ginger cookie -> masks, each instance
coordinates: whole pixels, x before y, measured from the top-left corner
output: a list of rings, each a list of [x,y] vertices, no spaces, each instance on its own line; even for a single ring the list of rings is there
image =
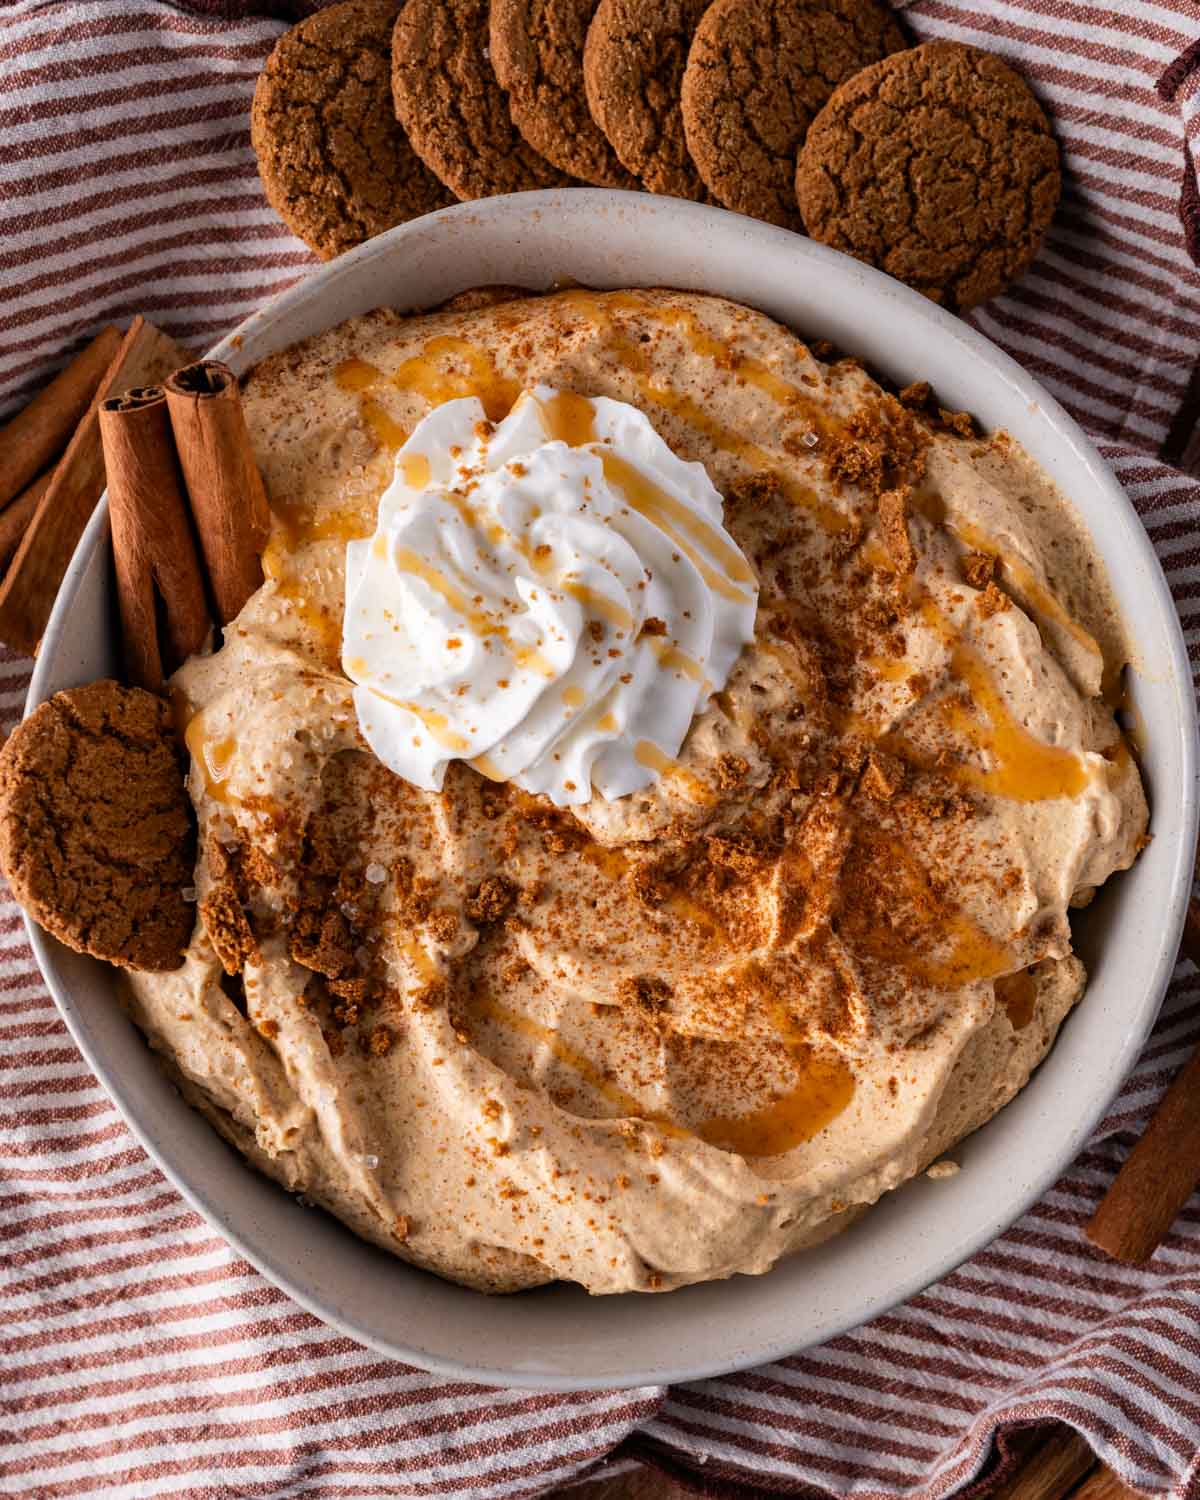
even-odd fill
[[[1024,272],[1037,253],[1061,195],[1059,152],[1047,118],[1023,79],[996,56],[964,45],[939,41],[894,54],[855,75],[836,90],[811,126],[796,169],[796,194],[807,231],[815,238],[882,269],[952,310],[964,312],[998,293]]]
[[[415,153],[393,111],[390,80],[392,28],[402,0],[344,0],[298,24],[281,37],[258,78],[251,115],[251,136],[267,198],[288,227],[323,259],[330,259],[392,226],[451,203],[453,199]]]
[[[891,14],[876,0],[780,0],[764,5],[761,0],[714,0],[695,31],[682,84],[681,108],[688,149],[700,175],[715,198],[727,208],[798,231],[804,229],[794,192],[796,154],[812,121],[837,86],[864,67],[907,45]]]
[[[392,46],[392,87],[396,114],[422,160],[459,199],[468,200],[499,194],[567,185],[574,180],[539,154],[519,133],[510,115],[507,99],[488,58],[488,0],[408,0],[395,24]]]
[[[680,91],[692,38],[710,0],[600,0],[588,31],[584,51],[584,77],[588,107],[622,163],[652,192],[709,202],[706,187],[688,152],[680,103]]]
[[[182,897],[194,874],[196,839],[182,753],[173,730],[168,703],[151,693],[105,680],[55,694],[15,729],[0,753],[0,865],[16,898],[39,924],[67,946],[116,964],[147,971],[178,968],[193,931],[197,908]]]
[[[599,0],[490,0],[490,58],[498,80],[507,92],[511,119],[527,142],[547,160],[579,179],[598,186],[632,189],[639,183],[623,166],[588,111],[583,80],[583,51],[587,30]]]

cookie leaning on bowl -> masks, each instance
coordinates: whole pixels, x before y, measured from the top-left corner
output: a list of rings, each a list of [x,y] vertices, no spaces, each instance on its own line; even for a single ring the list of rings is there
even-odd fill
[[[193,930],[196,908],[182,896],[192,878],[196,851],[194,819],[186,789],[182,757],[166,700],[145,691],[105,680],[57,693],[14,729],[0,753],[0,864],[16,898],[36,921],[67,946],[115,964],[149,971],[178,968]]]

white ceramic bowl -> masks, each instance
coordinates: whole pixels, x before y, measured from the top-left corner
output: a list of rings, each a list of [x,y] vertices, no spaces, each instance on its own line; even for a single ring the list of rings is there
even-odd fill
[[[1177,947],[1196,845],[1195,718],[1190,676],[1175,610],[1145,533],[1129,503],[1075,423],[1013,362],[971,329],[896,282],[791,232],[689,202],[617,192],[574,190],[505,197],[451,208],[394,230],[315,272],[260,311],[212,352],[241,372],[268,353],[380,304],[419,309],[481,282],[510,282],[544,289],[567,278],[599,287],[659,284],[721,293],[764,310],[811,338],[828,338],[895,380],[929,379],[944,400],[1017,437],[1081,511],[1109,570],[1138,652],[1132,695],[1146,725],[1145,770],[1155,811],[1154,840],[1132,871],[1115,879],[1078,923],[1078,943],[1092,976],[1086,997],[1027,1089],[960,1150],[964,1171],[949,1181],[916,1180],[888,1197],[847,1234],[770,1272],[651,1297],[589,1298],[577,1288],[555,1287],[490,1299],[402,1265],[247,1168],[163,1079],[141,1037],[115,1004],[113,970],[63,949],[34,927],[33,948],[74,1037],[140,1140],[189,1201],[251,1262],[320,1318],[385,1354],[456,1377],[564,1389],[680,1380],[752,1365],[827,1339],[887,1308],[939,1277],[1011,1224],[1077,1154],[1130,1069],[1160,1005]],[[102,505],[85,534],[65,580],[32,678],[31,707],[58,690],[117,670],[106,516]]]

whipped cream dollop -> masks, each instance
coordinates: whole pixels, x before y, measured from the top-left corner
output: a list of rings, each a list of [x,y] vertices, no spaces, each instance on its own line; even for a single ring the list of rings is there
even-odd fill
[[[460,757],[494,780],[510,780],[561,805],[586,803],[595,789],[611,800],[646,787],[672,766],[695,715],[724,684],[743,646],[752,640],[758,593],[755,571],[722,524],[723,502],[702,464],[679,460],[635,406],[538,387],[524,393],[494,429],[476,398],[448,401],[425,416],[397,455],[395,477],[381,499],[375,534],[347,545],[343,659],[364,738],[381,761],[418,788],[440,790],[448,762]]]

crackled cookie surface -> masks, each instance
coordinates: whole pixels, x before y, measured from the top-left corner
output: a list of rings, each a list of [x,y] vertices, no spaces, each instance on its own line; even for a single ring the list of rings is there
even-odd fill
[[[600,0],[586,36],[583,66],[587,103],[594,120],[604,133],[621,163],[652,192],[708,202],[708,191],[688,151],[680,102],[681,88],[691,42],[708,0]]]
[[[788,0],[766,7],[754,0],[717,0],[706,9],[692,41],[682,85],[681,105],[688,149],[705,184],[724,207],[803,232],[795,195],[796,155],[811,122],[836,87],[854,73],[907,45],[901,30],[886,8],[875,0]]]
[[[13,731],[0,753],[0,863],[17,899],[40,924],[66,945],[108,961],[144,971],[179,968],[192,933],[196,907],[183,896],[192,879],[196,835],[168,704],[151,693],[104,680],[54,694]]]
[[[460,200],[568,185],[572,179],[533,148],[514,125],[505,93],[489,59],[488,7],[485,0],[407,0],[394,27],[392,49],[392,85],[395,110],[421,159]]]
[[[594,185],[630,189],[639,184],[623,166],[588,111],[583,78],[583,50],[588,28],[598,0],[492,0],[489,9],[490,58],[498,79],[508,95],[510,113],[521,134],[542,156],[573,176]]]
[[[268,199],[290,228],[326,260],[397,224],[450,204],[454,199],[417,156],[394,115],[390,76],[391,38],[400,0],[345,0],[286,31],[268,59],[257,84],[251,118],[251,136]]]
[[[1038,252],[1062,191],[1059,152],[1047,118],[1024,80],[995,55],[956,43],[939,41],[894,54],[855,75],[837,89],[811,126],[797,163],[796,194],[808,234],[877,266],[953,310],[963,312],[993,296],[1022,274]]]

